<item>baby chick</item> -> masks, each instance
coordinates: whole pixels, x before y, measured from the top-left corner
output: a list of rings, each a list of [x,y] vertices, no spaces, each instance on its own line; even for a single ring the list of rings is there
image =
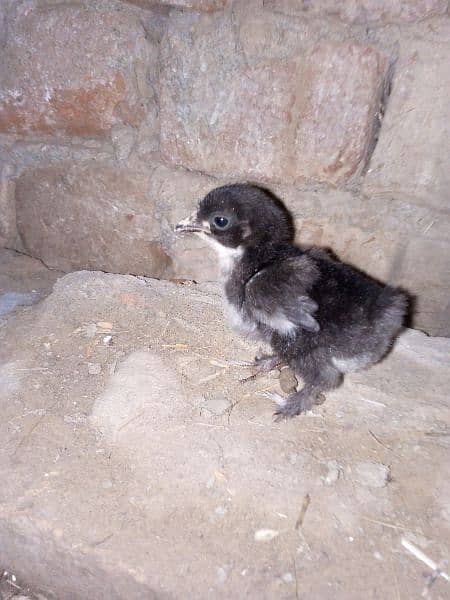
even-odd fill
[[[207,194],[194,214],[176,225],[176,232],[192,232],[207,240],[217,252],[224,286],[225,315],[231,326],[245,334],[269,343],[275,355],[265,361],[272,366],[285,361],[303,381],[305,386],[284,398],[276,393],[270,396],[278,403],[277,418],[294,417],[323,401],[323,392],[335,388],[340,384],[345,373],[367,367],[379,361],[386,355],[402,326],[407,304],[404,294],[389,286],[384,286],[353,268],[336,260],[319,248],[304,249],[293,245],[294,230],[291,216],[282,203],[267,190],[248,184],[236,184],[216,188]]]

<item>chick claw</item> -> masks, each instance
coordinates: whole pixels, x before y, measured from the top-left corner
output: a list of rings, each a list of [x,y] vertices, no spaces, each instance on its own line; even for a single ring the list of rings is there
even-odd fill
[[[273,370],[284,361],[276,355],[265,355],[267,356],[255,357],[255,360],[247,365],[252,371],[251,375],[245,378],[240,380],[240,383],[245,383],[251,381],[255,379],[260,375],[267,373]]]
[[[309,391],[300,390],[300,391],[292,394],[287,397],[284,397],[277,393],[273,392],[265,392],[263,395],[276,403],[280,407],[274,414],[275,422],[279,422],[284,419],[292,418],[308,411],[311,410],[314,405],[321,404],[325,401],[325,396],[321,394],[314,395]]]

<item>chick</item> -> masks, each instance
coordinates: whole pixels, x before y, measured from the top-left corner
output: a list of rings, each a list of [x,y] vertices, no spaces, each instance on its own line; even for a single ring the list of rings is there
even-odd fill
[[[270,395],[278,403],[277,418],[295,417],[323,401],[323,393],[339,386],[345,373],[367,367],[381,360],[389,350],[402,325],[407,303],[405,295],[392,287],[382,285],[355,269],[334,259],[323,250],[315,248],[305,249],[293,245],[294,230],[291,216],[282,203],[267,190],[248,184],[236,184],[216,188],[206,195],[193,215],[176,225],[175,231],[196,233],[209,242],[217,252],[224,286],[225,316],[231,326],[244,334],[269,343],[275,355],[262,360],[268,368],[285,361],[304,382],[303,388],[284,397],[277,394]]]

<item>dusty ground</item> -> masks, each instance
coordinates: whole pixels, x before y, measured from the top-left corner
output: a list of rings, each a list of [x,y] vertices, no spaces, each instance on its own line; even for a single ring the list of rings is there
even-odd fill
[[[388,359],[371,370],[348,377],[345,385],[307,416],[275,425],[271,403],[260,395],[263,390],[278,389],[277,377],[268,377],[243,385],[238,381],[247,373],[234,362],[251,359],[258,349],[230,333],[223,325],[218,287],[187,285],[81,271],[59,279],[52,294],[36,305],[19,307],[0,318],[0,453],[0,570],[7,571],[0,589],[6,598],[26,584],[48,598],[69,599],[201,598],[406,599],[420,598],[430,569],[400,546],[404,536],[438,563],[450,556],[450,403],[449,340],[406,331]],[[427,591],[434,600],[450,598],[450,584],[439,577]],[[7,278],[2,277],[0,293],[5,294]],[[56,273],[39,289],[47,290]],[[12,572],[18,589],[10,585]]]

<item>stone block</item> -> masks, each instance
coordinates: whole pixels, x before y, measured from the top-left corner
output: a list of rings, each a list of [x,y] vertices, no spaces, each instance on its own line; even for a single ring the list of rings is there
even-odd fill
[[[176,8],[186,8],[204,12],[212,12],[223,9],[227,6],[228,0],[125,0],[125,1],[143,8],[153,8],[156,6],[166,6]]]
[[[138,171],[114,168],[105,164],[75,163],[63,163],[58,166],[30,170],[18,178],[16,185],[16,202],[17,226],[26,252],[32,256],[40,258],[49,266],[64,270],[89,269],[160,277],[171,262],[159,243],[159,226],[155,220],[155,207],[148,193],[149,176]]]
[[[361,225],[357,226],[343,222],[337,222],[333,214],[330,219],[322,218],[310,218],[296,220],[297,240],[299,244],[318,246],[331,249],[341,260],[349,263],[381,281],[386,281],[390,274],[391,267],[397,248],[397,243],[392,236],[381,230],[371,229],[364,229]]]
[[[446,241],[434,240],[423,237],[410,240],[406,248],[398,280],[399,284],[404,286],[415,297],[413,305],[413,322],[415,327],[423,330],[432,335],[450,337],[450,244]]]
[[[318,45],[309,53],[301,75],[296,79],[300,95],[297,125],[293,138],[294,179],[298,181],[316,181],[331,184],[342,184],[359,174],[364,167],[372,149],[377,122],[377,114],[383,95],[389,68],[388,58],[374,48],[353,43],[329,44],[324,43]],[[291,140],[287,139],[288,148]]]
[[[163,43],[160,95],[161,113],[161,150],[166,161],[182,167],[227,177],[254,178],[261,181],[341,184],[360,174],[371,149],[377,112],[389,67],[387,58],[375,48],[353,42],[318,42],[300,55],[276,59],[248,60],[236,44],[235,34],[230,22],[219,16],[187,21],[175,19]]]
[[[16,213],[15,215],[15,184],[12,175],[14,171],[12,165],[4,164],[0,164],[0,247],[16,248],[17,242]]]
[[[210,246],[197,236],[174,234],[174,225],[196,209],[199,201],[212,189],[221,184],[217,180],[187,171],[171,169],[161,165],[154,169],[150,178],[149,194],[156,207],[156,213],[160,229],[161,244],[171,259],[171,266],[166,275],[171,277],[191,279],[198,281],[212,281],[217,279],[217,269],[216,258]]]
[[[0,68],[0,132],[26,134],[34,133],[55,134],[68,134],[78,136],[103,136],[116,124],[138,125],[145,116],[147,99],[140,93],[136,74],[140,64],[146,64],[148,69],[153,69],[154,53],[151,44],[146,38],[144,28],[136,16],[123,9],[108,10],[79,3],[63,3],[42,5],[19,1],[9,15],[7,34],[2,53]]]
[[[378,196],[404,198],[413,202],[418,202],[442,211],[450,212],[450,197],[448,191],[450,187],[450,104],[449,100],[450,78],[449,60],[450,50],[450,26],[446,25],[437,39],[421,39],[416,36],[402,40],[392,88],[378,142],[371,160],[364,184],[364,191],[374,199]]]
[[[358,42],[361,38],[357,28],[351,29],[344,23],[336,19],[312,19],[294,18],[290,15],[279,12],[262,9],[262,0],[249,0],[244,3],[236,3],[233,7],[233,12],[237,41],[248,62],[261,61],[273,59],[293,59],[303,55],[320,42],[335,43],[342,43],[350,41]]]
[[[332,0],[321,0],[312,2],[308,0],[264,0],[264,6],[269,9],[291,15],[322,17],[336,17],[346,22],[353,23],[406,23],[418,21],[434,16],[445,14],[448,7],[448,0],[346,0],[339,2]]]

